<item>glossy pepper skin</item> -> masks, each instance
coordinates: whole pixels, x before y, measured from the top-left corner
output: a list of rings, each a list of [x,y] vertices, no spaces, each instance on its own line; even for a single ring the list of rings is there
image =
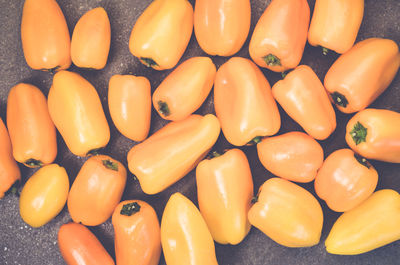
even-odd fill
[[[62,256],[67,265],[95,265],[99,264],[110,265],[115,265],[114,261],[93,233],[86,227],[84,225],[71,222],[72,223],[63,224],[60,228],[58,232],[58,245]]]
[[[161,252],[161,244],[160,225],[156,213],[152,207],[144,201],[134,200],[127,201],[123,201],[116,207],[112,216],[112,223],[114,228],[115,238],[115,243],[116,263],[123,265],[158,265]]]
[[[251,18],[251,5],[249,0],[197,0],[195,4],[194,17],[194,29],[197,41],[202,49],[209,55],[227,56],[231,56],[239,51],[243,45],[249,33]]]
[[[111,28],[108,16],[104,8],[98,7],[86,12],[79,20],[75,26],[71,42],[71,58],[73,63],[77,66],[83,68],[100,69],[104,68],[107,62],[110,47],[111,37]]]
[[[364,0],[316,0],[313,15],[308,34],[308,41],[313,46],[321,46],[325,55],[327,54],[328,50],[332,50],[337,53],[342,54],[349,50],[353,45],[355,41],[363,18],[364,8]]]
[[[232,149],[221,155],[214,157],[209,160],[207,159],[200,162],[196,169],[196,173],[197,193],[200,211],[215,241],[221,244],[239,244],[249,232],[251,226],[247,218],[247,214],[251,206],[251,202],[253,195],[253,182],[250,167],[246,155],[240,149]]]
[[[55,160],[57,153],[57,147],[56,130],[48,111],[46,98],[38,88],[30,84],[20,83],[11,89],[8,96],[7,105],[7,124],[13,149],[13,155],[15,160],[29,167],[37,167],[51,163]]]
[[[315,197],[305,189],[289,181],[279,178],[273,178],[266,181],[260,188],[258,195],[258,201],[253,205],[248,214],[249,221],[254,226],[259,229],[278,244],[288,247],[308,247],[313,246],[319,243],[320,239],[323,222],[323,213],[321,207]]]
[[[81,223],[88,226],[94,226],[102,224],[109,218],[120,201],[125,187],[127,173],[125,167],[119,162],[106,155],[97,155],[89,158],[83,165],[73,183],[69,194],[67,203],[69,212],[73,221],[77,223]]]
[[[220,125],[217,118],[213,114],[208,114],[204,116],[196,115],[192,115],[184,120],[170,123],[165,126],[143,142],[133,147],[129,152],[127,157],[129,169],[139,180],[142,190],[148,194],[155,194],[162,191],[182,178],[192,170],[206,155],[217,140],[220,133]]]
[[[105,116],[103,110],[100,99],[95,88],[85,79],[77,73],[66,71],[60,71],[54,75],[52,87],[50,89],[48,97],[48,107],[52,120],[63,138],[70,151],[74,154],[80,156],[86,156],[106,146],[110,138],[110,130]]]
[[[10,189],[13,184],[21,179],[21,175],[20,170],[16,162],[13,157],[12,152],[12,148],[11,143],[7,129],[4,124],[0,117],[0,147],[1,145],[0,152],[0,199],[4,197],[5,193]]]
[[[284,79],[279,81],[273,86],[272,91],[273,95],[278,102],[289,116],[294,120],[311,136],[318,140],[323,140],[329,137],[336,127],[336,117],[335,112],[326,92],[321,82],[313,70],[309,66],[301,65],[287,75]]]
[[[381,109],[366,109],[359,112],[350,119],[346,127],[346,134],[345,138],[347,143],[351,149],[362,156],[368,159],[378,160],[386,162],[396,163],[400,163],[400,113],[393,111]]]
[[[307,39],[307,35],[310,18],[310,9],[307,0],[272,0],[262,15],[257,23],[250,41],[249,48],[250,55],[254,62],[261,67],[267,68],[276,72],[282,72],[288,69],[295,68],[299,63],[302,57],[304,49]]]
[[[181,64],[162,81],[153,94],[153,105],[154,107],[162,118],[175,121],[182,120],[186,118],[200,107],[206,99],[212,88],[214,82],[216,71],[215,65],[209,57],[192,57]]]
[[[310,136],[301,132],[291,132],[276,136],[264,138],[261,142],[257,144],[258,157],[263,166],[269,171],[275,175],[292,181],[305,183],[315,179],[318,170],[322,165],[324,157],[324,153],[320,144]]]
[[[130,52],[140,60],[146,66],[159,70],[171,69],[177,64],[187,47],[193,30],[193,8],[187,0],[154,0],[144,11],[135,23],[130,36],[129,45]]]
[[[329,208],[337,212],[344,212],[352,209],[368,198],[374,191],[377,185],[378,179],[378,174],[374,167],[364,158],[355,154],[351,149],[341,149],[335,151],[326,158],[316,177],[314,184],[316,193],[321,199],[325,200]]]
[[[395,77],[400,65],[400,55],[398,45],[393,41],[388,39],[374,38],[369,38],[358,43],[347,52],[339,57],[331,67],[325,77],[324,84],[332,100],[340,111],[347,113],[353,113],[364,109],[374,101],[379,95],[385,91]]]
[[[182,264],[189,265],[217,265],[214,242],[212,237],[208,229],[207,225],[198,209],[190,200],[180,193],[173,193],[167,203],[164,210],[161,223],[161,241],[165,260],[168,265],[178,265]]]
[[[238,57],[233,57],[221,66],[217,72],[214,87],[214,104],[216,114],[221,124],[222,130],[227,140],[233,145],[240,146],[247,144],[255,138],[272,135],[278,132],[281,124],[280,115],[275,101],[272,95],[270,86],[267,80],[261,71],[254,63],[247,59]]]
[[[26,62],[32,69],[39,70],[56,70],[67,69],[71,65],[70,46],[70,37],[68,27],[64,16],[59,6],[55,0],[25,0],[22,16],[21,27],[21,37],[23,50]]]
[[[121,133],[126,137],[134,141],[143,141],[148,135],[150,127],[151,117],[151,86],[149,81],[146,77],[129,75],[113,75],[109,81],[108,100],[109,111],[114,124]]]
[[[35,228],[45,225],[59,214],[63,208],[67,200],[69,189],[69,179],[65,169],[56,164],[50,164],[52,165],[47,165],[41,168],[30,177],[23,188],[20,195],[19,206],[21,218],[29,225]]]
[[[334,224],[325,242],[326,250],[328,253],[342,255],[358,255],[375,249],[396,241],[400,239],[400,196],[396,191],[389,189],[384,189],[374,193],[365,201],[353,209],[341,215]]]

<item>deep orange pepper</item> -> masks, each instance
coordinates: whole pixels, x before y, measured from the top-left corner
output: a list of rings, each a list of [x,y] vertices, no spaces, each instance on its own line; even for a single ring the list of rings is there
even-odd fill
[[[62,256],[67,265],[96,265],[100,264],[105,265],[115,265],[114,261],[93,233],[87,228],[83,225],[75,223],[68,223],[61,226],[58,232],[58,245]]]
[[[378,174],[374,167],[364,158],[355,154],[351,149],[341,149],[334,152],[327,157],[319,171],[315,180],[315,191],[320,198],[326,201],[328,207],[337,212],[344,212],[352,209],[369,197],[375,189],[378,181]]]
[[[146,77],[129,75],[113,75],[109,81],[108,100],[109,110],[112,120],[119,131],[126,137],[135,141],[143,141],[147,136],[149,132],[151,119],[151,86],[149,81]]]
[[[212,88],[216,72],[216,68],[210,57],[192,57],[181,64],[162,81],[153,94],[153,106],[164,119],[176,121],[185,119],[191,114],[199,108],[206,99]]]
[[[345,138],[347,143],[351,149],[365,158],[377,160],[394,163],[400,163],[400,113],[394,111],[381,109],[366,109],[359,112],[350,119],[346,127],[346,134]]]
[[[307,39],[307,35],[310,18],[310,9],[307,0],[272,0],[260,18],[256,25],[249,46],[249,52],[251,57],[257,65],[271,70],[277,72],[282,72],[288,69],[294,68],[299,64],[303,54],[304,49]]]
[[[316,0],[313,15],[308,34],[308,41],[313,46],[321,46],[325,55],[327,54],[328,50],[332,50],[340,54],[344,53],[352,47],[355,41],[363,18],[364,8],[364,0]]]
[[[326,92],[320,80],[311,68],[305,65],[301,65],[287,75],[284,79],[277,82],[272,88],[272,92],[275,98],[289,116],[293,119],[311,136],[319,140],[325,140],[336,129],[336,117],[335,112]]]
[[[8,191],[15,182],[21,179],[21,175],[20,170],[16,162],[13,157],[12,152],[12,148],[10,139],[8,133],[7,129],[4,124],[0,117],[0,147],[1,145],[0,152],[0,199],[4,197],[5,192]]]
[[[193,8],[188,0],[154,0],[145,10],[138,19],[135,24],[130,35],[129,46],[130,52],[140,60],[146,66],[159,70],[171,69],[176,65],[182,56],[190,40],[193,29]]]
[[[94,226],[102,224],[109,218],[120,201],[125,187],[127,173],[125,168],[120,162],[115,160],[108,156],[102,155],[98,155],[90,158],[84,163],[73,183],[69,194],[67,203],[69,212],[74,222],[90,226]]]
[[[12,88],[9,93],[7,103],[7,124],[13,149],[13,155],[15,160],[29,167],[38,167],[43,165],[50,164],[55,160],[57,153],[57,147],[56,130],[48,111],[46,99],[40,89],[30,84],[20,83]]]
[[[156,213],[152,207],[144,201],[134,200],[130,200],[128,201],[123,201],[116,207],[112,216],[112,223],[114,228],[115,238],[115,246],[116,260],[117,264],[130,265],[158,265],[161,252],[161,244],[160,225]]]
[[[251,7],[250,0],[237,0],[233,1],[229,0],[197,0],[195,4],[194,17],[194,29],[196,37],[200,47],[208,54],[222,56],[230,56],[238,52],[243,45],[249,33],[251,18]]]
[[[250,224],[247,218],[247,214],[251,206],[251,202],[253,195],[253,182],[250,167],[246,155],[240,149],[232,149],[221,155],[214,153],[215,157],[209,160],[207,159],[200,162],[196,169],[196,173],[197,193],[200,211],[215,241],[221,244],[238,244],[243,240],[250,230]]]
[[[374,38],[369,38],[358,43],[346,53],[340,56],[330,68],[325,77],[324,84],[326,89],[329,93],[332,100],[336,105],[339,110],[345,113],[351,113],[359,111],[365,108],[373,102],[379,95],[385,91],[395,77],[400,65],[400,55],[398,45],[393,41],[388,39]]]
[[[275,175],[292,181],[301,182],[309,182],[315,179],[318,170],[321,166],[323,162],[324,156],[323,150],[320,144],[310,136],[301,132],[290,132],[277,136],[264,138],[257,146],[258,156],[263,166],[269,171]]]
[[[55,0],[25,0],[22,16],[21,27],[21,37],[23,50],[26,62],[32,69],[39,70],[56,70],[67,69],[71,65],[70,46],[70,37],[68,27],[64,16],[59,6]]]
[[[127,157],[129,169],[139,180],[142,190],[148,194],[155,194],[162,191],[182,178],[193,169],[206,155],[217,140],[220,133],[220,125],[217,118],[213,114],[208,114],[204,116],[196,115],[192,115],[181,121],[171,122],[158,131],[143,142],[134,146],[129,152]]]
[[[275,101],[272,95],[270,86],[267,80],[259,68],[251,61],[247,59],[238,57],[233,57],[219,68],[216,75],[214,87],[214,104],[216,114],[221,124],[222,130],[227,140],[232,144],[237,146],[241,146],[246,144],[253,140],[259,141],[259,137],[272,135],[278,132],[281,124],[280,115]]]

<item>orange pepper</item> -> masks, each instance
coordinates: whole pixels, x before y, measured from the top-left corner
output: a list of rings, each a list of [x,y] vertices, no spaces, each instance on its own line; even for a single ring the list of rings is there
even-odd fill
[[[151,86],[149,80],[145,77],[129,75],[113,75],[109,81],[108,100],[109,110],[112,120],[119,131],[126,137],[135,141],[143,141],[147,136],[149,132],[151,119]]]
[[[400,163],[400,113],[393,111],[381,109],[366,109],[359,112],[350,119],[346,127],[346,134],[345,138],[347,143],[353,151],[368,159],[377,160],[394,163]]]
[[[273,86],[272,91],[275,98],[290,117],[296,121],[309,135],[319,140],[323,140],[329,137],[336,127],[336,117],[335,112],[326,92],[321,82],[313,70],[309,66],[301,65],[287,75],[284,79],[279,81]]]
[[[272,0],[260,18],[256,25],[249,46],[249,52],[251,57],[257,65],[271,70],[277,72],[282,72],[288,69],[295,68],[299,63],[302,57],[307,38],[308,27],[310,20],[310,9],[307,0]]]
[[[90,158],[84,163],[71,187],[67,203],[69,212],[74,222],[90,226],[94,226],[102,224],[109,218],[120,201],[125,187],[127,173],[125,167],[119,162],[106,155],[98,155]]]
[[[140,60],[146,66],[159,70],[171,69],[176,65],[182,56],[190,40],[193,29],[193,9],[188,0],[154,0],[145,10],[138,19],[135,24],[130,35],[129,46],[130,52]]]
[[[29,84],[20,83],[12,88],[9,93],[7,103],[7,126],[9,130],[10,138],[12,143],[13,153],[15,160],[29,167],[38,167],[43,165],[50,164],[55,160],[57,153],[57,148],[56,129],[50,117],[46,99],[41,90],[34,86]]]
[[[164,254],[165,260],[168,265],[178,265],[182,264],[189,265],[217,265],[214,242],[212,237],[208,229],[207,225],[198,209],[190,200],[180,193],[174,193],[168,201],[165,207],[161,223],[161,241]]]
[[[379,95],[385,91],[395,77],[400,65],[400,55],[398,45],[393,41],[388,39],[372,38],[361,41],[347,52],[339,57],[331,67],[325,77],[324,84],[332,100],[336,105],[339,110],[345,113],[353,113],[364,109],[374,101]]]
[[[22,16],[21,27],[21,37],[23,50],[26,62],[32,69],[39,70],[56,70],[67,69],[71,65],[70,48],[70,37],[68,27],[64,16],[59,6],[55,0],[25,0]]]
[[[340,54],[344,53],[352,47],[355,41],[363,18],[364,6],[364,0],[316,0],[313,15],[308,34],[308,41],[313,46],[321,46],[323,50],[324,55],[328,54],[328,50],[332,50]]]
[[[281,135],[272,137],[268,137],[264,139],[257,145],[258,157],[264,167],[269,171],[275,175],[292,181],[301,182],[309,182],[315,179],[318,170],[322,165],[324,157],[323,149],[319,143],[307,134],[300,132],[291,132]]]
[[[198,109],[206,99],[212,88],[216,72],[216,68],[211,59],[207,57],[194,57],[187,60],[180,65],[164,79],[162,83],[158,86],[153,95],[153,105],[162,118],[175,121],[185,119]]]
[[[21,179],[21,175],[20,170],[16,162],[13,157],[12,152],[12,148],[10,139],[8,133],[7,129],[4,124],[0,117],[0,147],[1,145],[0,152],[0,199],[4,197],[6,191],[10,189],[13,184]]]
[[[152,207],[144,201],[134,200],[127,201],[123,201],[116,207],[112,216],[112,223],[114,228],[115,238],[115,251],[117,264],[132,265],[140,264],[141,265],[158,265],[161,252],[161,244],[160,225],[156,213]]]
[[[374,167],[364,158],[355,154],[351,149],[341,149],[334,152],[327,157],[319,171],[315,181],[315,190],[317,194],[321,199],[325,200],[329,208],[337,212],[344,212],[352,209],[369,197],[375,189],[378,181],[378,174]]]
[[[71,55],[72,61],[76,66],[84,68],[99,69],[104,68],[107,62],[110,47],[111,37],[111,28],[108,16],[104,8],[98,7],[87,12],[79,19],[74,29],[71,42]]]
[[[195,4],[194,17],[194,29],[196,37],[200,47],[208,54],[222,56],[230,56],[238,52],[243,45],[249,33],[251,18],[251,5],[249,0],[238,0],[232,1],[228,0],[197,0]]]
[[[278,132],[281,124],[280,116],[277,105],[272,95],[270,86],[267,80],[261,71],[254,63],[247,59],[238,57],[233,57],[219,68],[216,75],[214,87],[214,104],[216,114],[221,124],[222,130],[227,140],[232,144],[237,146],[241,146],[253,141],[259,141],[259,137],[272,135]]]
[[[323,212],[317,200],[313,195],[303,188],[289,181],[279,178],[273,178],[266,181],[260,188],[257,202],[251,208],[248,214],[248,217],[251,224],[260,230],[277,243],[287,247],[308,247],[313,246],[319,243],[323,224]]]
[[[240,149],[232,149],[221,155],[214,153],[216,157],[209,160],[204,160],[197,165],[196,173],[197,193],[200,211],[215,241],[221,244],[239,244],[249,232],[251,226],[247,218],[247,214],[251,206],[251,202],[253,195],[253,183],[252,176],[249,164],[245,154]]]
[[[155,194],[160,192],[167,188],[182,178],[192,170],[207,154],[219,137],[220,131],[220,125],[217,118],[211,114],[204,115],[206,116],[192,115],[181,121],[171,122],[158,131],[143,142],[134,146],[129,152],[127,158],[129,169],[139,180],[142,190],[148,194]]]
[[[99,264],[106,265],[115,265],[114,261],[93,233],[87,228],[84,225],[73,223],[62,224],[58,232],[58,245],[62,256],[67,265],[95,265]]]
[[[60,71],[54,75],[52,87],[50,89],[48,97],[48,107],[51,117],[69,149],[74,154],[80,156],[85,156],[92,153],[96,153],[100,149],[106,146],[110,138],[110,131],[102,106],[100,99],[95,88],[85,79],[76,73],[65,71]]]

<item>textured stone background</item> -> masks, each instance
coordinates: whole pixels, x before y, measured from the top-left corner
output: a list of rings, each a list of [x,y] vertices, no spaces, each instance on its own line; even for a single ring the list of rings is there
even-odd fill
[[[111,128],[112,138],[104,152],[126,164],[126,154],[135,143],[118,134],[110,118],[106,99],[108,80],[112,75],[131,73],[148,77],[154,90],[170,71],[158,72],[144,67],[129,52],[127,43],[131,29],[135,21],[151,0],[58,0],[67,20],[71,32],[79,17],[89,10],[98,6],[103,6],[109,14],[112,27],[112,42],[108,63],[105,69],[100,71],[88,71],[79,69],[73,66],[70,70],[78,72],[90,81],[97,89],[102,100],[103,106]],[[325,221],[320,245],[310,248],[292,249],[279,246],[254,227],[243,242],[237,246],[224,246],[216,244],[217,257],[221,265],[298,264],[314,265],[319,264],[333,265],[338,264],[399,264],[400,254],[400,241],[372,252],[354,257],[334,256],[325,252],[323,243],[338,214],[328,210],[325,204],[321,201],[324,211]],[[57,232],[60,225],[71,220],[65,208],[59,216],[43,227],[38,229],[31,228],[22,221],[19,215],[17,197],[9,195],[0,201],[0,264],[28,264],[33,265],[64,264],[58,250],[57,242]],[[53,74],[32,70],[25,64],[20,41],[20,24],[23,0],[0,0],[0,116],[5,120],[7,95],[10,88],[20,82],[28,82],[37,86],[47,95]],[[364,18],[357,41],[371,37],[380,37],[391,38],[400,44],[400,0],[366,0]],[[162,193],[152,196],[143,194],[138,183],[130,173],[123,199],[142,199],[154,206],[160,219],[165,205],[170,195],[178,190],[197,203],[194,173],[192,172],[183,179]],[[400,191],[400,165],[371,161],[380,174],[378,189],[390,188]],[[319,49],[307,45],[302,62],[311,66],[321,79],[338,55],[322,56]],[[59,151],[56,161],[67,169],[72,183],[85,159],[76,157],[69,152],[60,136],[58,135]],[[400,112],[400,78],[398,74],[394,81],[387,90],[371,107],[386,108]],[[344,135],[345,124],[351,116],[337,113],[338,125],[334,134],[328,139],[321,142],[327,155],[337,149],[345,147]],[[274,176],[263,168],[258,160],[255,147],[244,147],[252,168],[255,190],[267,179]],[[99,238],[109,252],[114,256],[113,243],[113,231],[110,219],[102,226],[90,228]],[[258,19],[270,1],[252,0],[252,31]],[[193,56],[204,55],[193,36],[181,61]],[[280,133],[302,129],[280,109],[283,121]],[[155,132],[166,123],[153,110],[151,132]],[[198,112],[202,114],[214,112],[212,96],[210,96]],[[267,70],[263,70],[272,86],[281,76]],[[24,182],[35,172],[20,165]],[[216,148],[224,149],[231,147],[221,135]],[[238,56],[248,57],[248,39]],[[214,57],[214,62],[219,66],[228,59]],[[302,185],[313,193],[313,184]],[[311,11],[314,5],[314,0],[310,0]],[[189,0],[193,5],[195,0]],[[160,264],[165,264],[163,258]]]

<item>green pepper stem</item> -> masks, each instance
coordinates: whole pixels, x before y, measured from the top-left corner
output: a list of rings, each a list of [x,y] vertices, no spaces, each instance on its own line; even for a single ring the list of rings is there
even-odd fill
[[[325,56],[329,53],[329,49],[324,47],[322,47],[322,52],[324,56],[325,54]]]
[[[118,165],[117,163],[112,161],[108,159],[106,160],[102,160],[103,165],[107,168],[115,171],[118,171]]]
[[[254,196],[251,201],[252,204],[256,203],[258,200],[258,196]]]
[[[157,102],[158,106],[158,109],[161,114],[165,116],[169,116],[170,115],[170,111],[167,103],[163,101],[159,101]]]
[[[158,65],[152,58],[140,57],[141,62],[148,67],[158,66]]]
[[[32,159],[28,159],[28,160],[24,162],[24,164],[30,167],[39,167],[43,166],[43,164],[40,160]]]
[[[367,128],[363,126],[360,122],[357,122],[354,126],[352,130],[351,129],[350,134],[352,138],[356,144],[357,145],[361,143],[362,142],[366,142],[367,130]]]
[[[258,136],[254,138],[245,145],[250,146],[260,143],[262,140],[262,136]]]
[[[366,158],[363,157],[355,153],[354,156],[357,161],[362,165],[368,168],[368,170],[371,166],[371,165]]]
[[[334,92],[330,94],[332,95],[331,96],[335,104],[344,108],[346,108],[348,104],[348,101],[346,97],[342,94],[338,92]]]
[[[95,156],[100,154],[100,151],[104,148],[98,148],[90,150],[87,154],[87,156]]]
[[[139,212],[141,207],[137,202],[132,202],[134,203],[130,203],[123,205],[123,206],[120,212],[121,215],[130,216],[131,216],[136,213]]]
[[[263,59],[268,66],[281,66],[281,62],[279,58],[276,56],[272,54],[269,54],[264,57],[263,58]]]

